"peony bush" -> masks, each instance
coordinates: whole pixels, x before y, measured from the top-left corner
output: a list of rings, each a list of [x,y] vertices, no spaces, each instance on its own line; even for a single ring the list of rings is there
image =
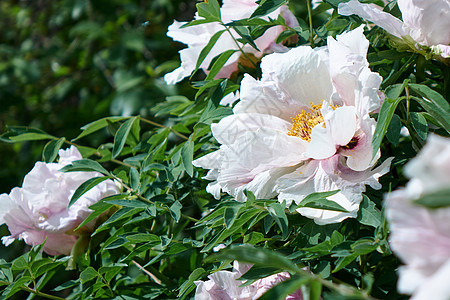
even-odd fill
[[[99,118],[92,116],[75,136],[58,136],[39,128],[10,124],[4,128],[0,141],[15,148],[38,147],[43,156],[17,186],[0,194],[0,220],[5,254],[0,259],[0,291],[2,298],[99,299],[450,299],[447,279],[450,274],[450,238],[448,222],[450,203],[450,81],[448,1],[340,1],[207,0],[196,3],[194,13],[188,10],[164,21],[155,15],[136,27],[126,19],[140,9],[125,6],[119,26],[135,28],[121,39],[127,50],[107,49],[91,57],[107,84],[121,95],[106,103],[120,113]],[[95,4],[89,6],[88,20],[71,30],[77,41],[93,38],[89,50],[105,38],[108,30],[94,34]],[[131,70],[112,73],[111,68],[120,64],[120,56],[132,50],[141,53],[146,75],[134,77]],[[153,103],[136,109],[126,104],[136,98]],[[147,75],[155,88],[149,94],[141,91]],[[169,47],[160,52],[150,47],[163,38]],[[164,37],[157,36],[158,22],[164,22]],[[148,34],[148,41],[140,43],[138,37]],[[165,58],[163,51],[173,54],[173,58]],[[80,89],[79,96],[87,95],[86,89]],[[72,11],[73,20],[81,17]],[[92,59],[83,51],[84,60]],[[77,34],[86,30],[92,35]]]

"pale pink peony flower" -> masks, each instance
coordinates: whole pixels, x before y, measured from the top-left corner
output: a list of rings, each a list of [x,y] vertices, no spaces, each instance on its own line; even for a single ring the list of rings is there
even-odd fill
[[[238,279],[250,269],[251,265],[245,264],[240,264],[239,262],[235,261],[233,265],[233,271],[218,271],[208,276],[209,280],[207,281],[194,281],[197,286],[195,296],[195,300],[230,300],[234,299],[245,300],[251,300],[260,298],[263,294],[273,287],[281,282],[290,278],[289,273],[285,272],[279,273],[260,279],[250,285],[242,287],[240,286],[245,282]],[[299,300],[303,299],[301,291],[299,291],[286,297],[287,300]]]
[[[347,16],[355,14],[381,27],[394,36],[398,38],[404,39],[402,43],[410,44],[414,51],[422,50],[423,46],[431,48],[432,53],[446,58],[450,57],[450,0],[396,0],[402,14],[403,22],[390,14],[382,11],[368,4],[362,4],[356,0],[352,0],[348,2],[339,4],[338,10],[339,14]]]
[[[450,299],[450,287],[447,282],[450,277],[450,208],[430,209],[414,204],[415,200],[428,193],[446,189],[450,186],[450,139],[431,135],[427,143],[416,158],[410,161],[405,167],[405,173],[411,179],[405,188],[393,192],[386,196],[386,212],[391,232],[389,242],[393,251],[402,261],[405,265],[399,268],[398,290],[402,293],[413,294],[412,299]]]
[[[295,48],[286,53],[277,53],[264,56],[261,66],[263,72],[261,80],[256,80],[247,74],[242,81],[240,95],[241,100],[233,109],[234,114],[211,126],[213,135],[221,145],[220,149],[194,161],[194,165],[210,170],[205,178],[212,181],[206,189],[219,200],[221,191],[233,196],[239,201],[245,201],[244,190],[250,190],[260,199],[278,196],[278,200],[298,203],[311,193],[338,190],[342,190],[329,198],[342,206],[349,213],[309,208],[299,208],[298,212],[303,215],[312,218],[319,224],[339,222],[348,217],[356,217],[366,183],[375,189],[380,188],[378,178],[389,170],[390,159],[374,170],[372,168],[378,158],[379,153],[372,159],[372,136],[377,122],[368,115],[381,106],[378,92],[382,77],[370,71],[366,57],[368,42],[361,27],[350,32],[338,36],[337,40],[328,37],[328,47],[312,48],[305,46]]]
[[[213,35],[217,32],[225,29],[223,26],[216,22],[196,25],[184,28],[180,27],[187,23],[175,21],[168,29],[167,35],[176,41],[186,44],[188,47],[180,51],[181,66],[172,72],[165,75],[164,78],[168,84],[175,84],[191,74],[194,71],[197,60],[201,51],[207,44]],[[221,9],[221,18],[224,23],[228,23],[232,21],[247,18],[255,11],[258,6],[255,0],[224,0]],[[287,51],[286,47],[275,43],[275,40],[284,29],[282,26],[276,26],[267,30],[262,36],[254,41],[260,52],[248,45],[240,45],[246,53],[251,53],[258,57],[262,56],[265,53]],[[209,65],[214,57],[227,50],[239,50],[238,46],[229,33],[224,32],[214,46],[201,65],[200,68],[206,72]],[[238,70],[238,61],[241,53],[237,52],[230,57],[216,77],[219,78],[228,78],[234,72]],[[286,24],[292,27],[299,26],[295,17],[289,10],[287,6],[283,6],[264,17],[267,21],[269,17],[275,19],[281,14],[286,21]],[[235,38],[241,38],[232,28],[231,30]],[[197,14],[195,20],[202,19]]]
[[[21,188],[16,187],[8,194],[0,194],[0,224],[6,223],[11,234],[2,238],[2,242],[7,246],[17,238],[32,246],[41,244],[46,240],[43,250],[50,255],[69,254],[77,238],[78,232],[72,232],[92,211],[88,207],[105,197],[119,193],[119,188],[113,181],[109,180],[104,181],[81,196],[69,209],[68,204],[76,189],[84,182],[91,178],[104,175],[94,172],[75,172],[63,173],[58,170],[76,160],[82,159],[81,155],[76,148],[73,146],[66,150],[59,150],[59,163],[51,163],[37,162],[34,167],[25,177]]]

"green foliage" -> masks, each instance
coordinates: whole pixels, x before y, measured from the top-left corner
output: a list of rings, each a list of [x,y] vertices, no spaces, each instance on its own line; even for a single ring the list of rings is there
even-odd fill
[[[431,133],[450,134],[450,110],[448,92],[449,73],[444,61],[424,60],[418,53],[401,52],[393,48],[379,28],[367,29],[365,33],[370,43],[368,58],[371,69],[383,77],[382,87],[386,97],[378,113],[371,115],[378,120],[372,142],[373,156],[381,153],[381,161],[394,156],[390,172],[380,179],[382,187],[378,192],[368,187],[364,193],[357,216],[336,224],[320,225],[296,212],[300,208],[315,208],[338,212],[348,211],[330,198],[339,191],[312,193],[297,203],[279,202],[275,199],[258,199],[251,191],[245,191],[246,202],[239,202],[223,192],[219,201],[206,192],[205,170],[193,167],[193,160],[218,149],[219,145],[212,136],[211,125],[232,114],[232,107],[219,105],[223,97],[238,90],[245,72],[256,78],[261,77],[260,58],[242,50],[226,49],[214,58],[204,75],[199,69],[217,42],[231,32],[234,40],[253,50],[258,50],[255,40],[273,26],[281,25],[285,28],[276,40],[290,47],[307,45],[324,46],[328,38],[360,25],[362,20],[356,17],[343,17],[326,11],[337,7],[341,0],[326,0],[311,12],[311,23],[306,3],[289,3],[299,20],[299,26],[290,29],[282,17],[267,20],[262,18],[288,1],[262,0],[250,18],[222,23],[219,1],[165,1],[102,1],[61,0],[53,3],[5,1],[0,4],[0,15],[3,29],[0,70],[0,97],[3,101],[0,116],[0,156],[8,158],[0,160],[1,192],[9,192],[40,158],[49,163],[57,160],[58,149],[73,145],[78,147],[84,158],[62,168],[61,172],[97,172],[96,176],[81,184],[71,197],[69,206],[97,184],[111,178],[120,188],[120,194],[105,198],[90,206],[91,214],[70,233],[80,236],[70,256],[52,257],[42,252],[42,245],[28,249],[20,241],[1,249],[0,270],[0,294],[3,299],[45,298],[60,299],[192,299],[196,280],[207,280],[206,276],[228,268],[231,261],[245,262],[254,265],[242,278],[247,283],[280,272],[289,272],[290,278],[268,291],[261,299],[281,299],[301,289],[305,299],[346,299],[401,298],[395,291],[398,261],[389,249],[388,239],[389,227],[384,216],[383,195],[406,184],[402,168],[418,151]],[[200,19],[187,23],[184,28],[217,21],[222,27],[199,52],[192,77],[175,87],[166,85],[161,76],[178,66],[177,51],[180,47],[164,36],[173,19],[191,19],[196,7]],[[416,204],[434,209],[449,206],[448,189],[422,195]],[[238,70],[227,79],[215,77],[233,55],[239,55]],[[2,226],[1,235],[8,235],[6,227]]]

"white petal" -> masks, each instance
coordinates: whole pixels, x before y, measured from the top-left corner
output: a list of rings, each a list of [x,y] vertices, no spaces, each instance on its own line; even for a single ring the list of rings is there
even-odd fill
[[[293,99],[282,90],[280,90],[278,85],[273,81],[258,81],[246,73],[241,83],[241,88],[240,93],[241,101],[237,103],[233,110],[234,114],[251,113],[265,114],[278,117],[290,122],[292,117],[294,117],[297,110],[301,110],[301,106]]]
[[[318,48],[312,49],[307,46],[301,46],[284,53],[276,53],[266,56],[262,59],[261,66],[263,73],[263,77],[267,80],[273,80],[277,85],[279,89],[284,92],[300,105],[305,105],[309,106],[310,103],[319,104],[323,100],[329,100],[332,92],[327,56],[323,54],[327,52],[326,48]]]
[[[311,136],[311,141],[305,154],[305,156],[310,158],[317,159],[324,159],[333,156],[336,152],[336,147],[333,141],[333,138],[329,129],[324,127],[323,123],[317,125],[312,129]]]
[[[410,34],[410,32],[406,26],[401,21],[390,14],[382,11],[370,5],[361,3],[356,0],[352,0],[345,3],[340,3],[338,7],[338,13],[342,15],[347,16],[355,14],[359,16],[364,19],[368,20],[383,28],[389,33],[400,38],[400,37],[405,36]]]
[[[261,128],[266,128],[272,130],[277,131],[281,134],[287,135],[288,129],[292,124],[284,120],[274,116],[254,113],[244,113],[242,114],[237,114],[228,116],[222,119],[219,123],[211,125],[211,129],[214,136],[219,143],[229,145],[234,143],[238,137],[246,132],[253,132]]]
[[[346,106],[342,107],[339,107],[334,110],[330,110],[327,114],[324,115],[326,126],[329,130],[335,145],[343,146],[349,143],[353,137],[356,131],[356,111],[355,107],[351,106]]]

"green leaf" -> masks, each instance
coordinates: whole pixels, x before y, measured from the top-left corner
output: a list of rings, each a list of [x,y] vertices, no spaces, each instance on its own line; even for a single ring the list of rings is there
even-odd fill
[[[22,255],[15,259],[12,263],[11,270],[23,270],[27,268],[28,268],[28,263],[26,258]]]
[[[140,175],[138,171],[134,168],[130,168],[129,177],[130,186],[133,191],[138,191],[140,186]]]
[[[87,268],[81,272],[80,277],[80,279],[83,284],[98,277],[99,277],[99,275],[97,271],[93,268],[91,267],[89,267]]]
[[[192,162],[193,158],[194,146],[194,142],[190,139],[186,141],[182,149],[181,150],[181,154],[182,162],[187,174],[192,177],[193,175],[193,167]]]
[[[402,98],[398,98],[395,100],[391,100],[390,98],[386,98],[383,102],[379,113],[376,128],[372,139],[373,157],[376,155],[384,137],[388,129],[397,106],[401,102]]]
[[[233,234],[237,231],[242,229],[243,225],[251,219],[258,215],[260,211],[259,209],[248,209],[248,210],[241,214],[233,224],[228,230],[225,228],[212,239],[201,251],[202,252],[206,252],[210,250],[216,245]]]
[[[305,272],[298,267],[291,261],[282,255],[272,250],[267,249],[248,246],[237,246],[235,247],[229,248],[221,250],[218,254],[215,254],[205,259],[206,261],[229,260],[236,260],[241,262],[245,262],[253,264],[257,266],[272,267],[277,269],[282,270],[288,271],[295,274],[296,273],[304,274]]]
[[[56,158],[58,154],[58,152],[62,145],[65,141],[65,137],[63,137],[56,140],[52,140],[47,143],[44,147],[43,151],[42,156],[43,161],[49,163],[53,162]]]
[[[303,207],[307,207],[320,209],[327,210],[343,212],[348,212],[347,210],[337,203],[333,201],[327,200],[326,198],[336,194],[340,191],[338,190],[334,190],[336,191],[324,192],[319,192],[313,193],[304,198],[297,206],[297,208]]]
[[[190,293],[196,286],[193,282],[201,278],[207,272],[202,268],[197,268],[189,275],[188,280],[185,281],[179,288],[179,292],[177,296],[178,297],[184,298],[184,296]]]
[[[226,30],[221,30],[217,32],[216,32],[210,39],[208,43],[206,45],[201,51],[197,60],[195,70],[197,70],[203,62],[212,49],[219,38],[225,31]]]
[[[375,203],[370,200],[366,195],[363,195],[363,199],[360,205],[357,217],[356,219],[362,224],[370,226],[377,228],[381,224],[382,220],[382,216],[381,211],[376,208]]]
[[[227,50],[219,55],[217,59],[214,62],[212,66],[209,71],[208,76],[207,74],[206,80],[212,80],[219,72],[223,67],[228,60],[234,53],[238,52],[238,50],[230,49],[231,50]]]
[[[285,30],[279,34],[275,41],[275,43],[279,44],[280,43],[289,38],[295,35],[297,35],[297,32],[295,30],[291,29],[286,29],[288,30]]]
[[[269,214],[273,217],[275,221],[278,225],[282,232],[282,236],[283,240],[286,240],[289,234],[288,224],[288,220],[286,215],[285,212],[285,205],[280,203],[271,203],[267,209],[268,209]]]
[[[134,122],[138,120],[136,117],[132,117],[123,123],[119,128],[116,133],[114,137],[114,143],[112,153],[112,158],[116,158],[119,155],[123,148]]]
[[[85,193],[100,183],[104,181],[113,178],[109,176],[103,176],[101,177],[94,177],[89,179],[80,185],[76,190],[71,198],[69,203],[69,207],[71,206]]]
[[[423,98],[414,97],[412,98],[419,102],[420,105],[438,121],[445,130],[450,133],[450,104],[437,92],[433,90],[427,86],[418,84],[409,84],[409,88]]]
[[[277,9],[283,5],[287,3],[287,0],[260,0],[258,8],[254,11],[250,18],[260,17],[269,14]]]
[[[232,226],[238,215],[238,212],[242,205],[237,205],[235,206],[230,206],[225,208],[224,213],[224,217],[225,227],[228,229]]]
[[[227,116],[232,114],[232,109],[229,107],[216,107],[212,101],[209,101],[207,105],[198,122],[207,125],[209,125],[215,121],[219,120]]]
[[[171,214],[173,218],[176,222],[178,222],[181,216],[181,213],[182,205],[177,199],[169,208]]]
[[[235,26],[234,29],[239,35],[242,39],[243,44],[247,43],[255,49],[255,50],[260,51],[255,43],[252,38],[248,27],[246,26]]]
[[[414,201],[414,203],[434,209],[450,206],[450,188],[444,188],[444,189],[422,195],[418,200]]]
[[[196,5],[198,14],[201,17],[208,19],[213,19],[220,22],[221,18],[220,7],[217,1],[218,0],[210,0],[199,3]]]
[[[427,137],[428,127],[427,121],[423,114],[415,112],[410,112],[409,115],[411,122],[412,127],[419,137],[421,140],[425,141]]]
[[[111,123],[114,123],[128,118],[126,117],[107,117],[95,121],[88,124],[80,128],[84,131],[73,140],[77,140],[92,133],[97,131],[106,127]]]
[[[156,242],[160,243],[161,241],[160,237],[154,234],[146,233],[137,233],[139,234],[135,234],[127,236],[126,239],[132,243],[139,243]]]
[[[89,159],[81,159],[83,160],[78,160],[74,161],[70,164],[65,166],[58,171],[63,172],[74,172],[85,171],[90,172],[88,171],[98,172],[108,176],[110,175],[108,171],[104,168],[97,162]]]
[[[196,19],[186,23],[179,28],[184,28],[192,26],[194,26],[202,24],[210,23],[214,22],[218,22],[219,21],[218,19],[213,17],[209,17],[209,18],[200,19]]]
[[[400,118],[398,115],[394,114],[392,118],[387,131],[386,134],[387,139],[394,145],[398,145],[401,134],[400,133],[402,125],[401,122]]]
[[[112,227],[114,223],[124,219],[129,218],[145,209],[141,208],[134,208],[126,207],[120,209],[116,212],[105,222],[100,226],[97,229],[94,234],[96,234],[102,231]]]
[[[12,143],[28,141],[39,140],[51,139],[55,139],[57,138],[39,129],[30,127],[20,126],[7,126],[7,131],[0,136],[0,141]]]

